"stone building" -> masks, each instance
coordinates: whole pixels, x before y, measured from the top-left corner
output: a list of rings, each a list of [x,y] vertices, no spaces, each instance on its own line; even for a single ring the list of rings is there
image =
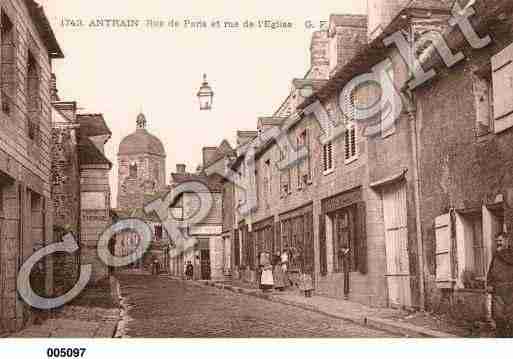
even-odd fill
[[[101,114],[78,114],[76,102],[67,102],[54,98],[52,106],[52,192],[54,227],[54,238],[59,241],[67,233],[72,232],[75,238],[80,242],[81,252],[73,255],[65,254],[56,254],[54,268],[55,276],[54,281],[60,292],[64,292],[72,287],[78,278],[78,272],[80,264],[93,263],[93,281],[104,279],[108,274],[107,267],[97,259],[97,244],[100,234],[111,224],[110,201],[110,187],[108,179],[108,174],[112,166],[111,162],[107,159],[104,153],[104,146],[111,136],[111,132]]]
[[[417,143],[420,196],[420,223],[426,260],[424,271],[427,304],[430,309],[473,321],[486,320],[490,314],[489,299],[486,293],[486,273],[494,251],[493,238],[501,231],[513,240],[513,116],[513,89],[511,81],[513,74],[513,23],[511,17],[513,4],[509,1],[476,1],[473,5],[476,14],[470,18],[482,44],[473,49],[457,28],[448,28],[443,35],[453,54],[462,53],[465,59],[449,69],[433,49],[428,49],[419,56],[424,70],[434,69],[438,74],[431,80],[416,88],[414,93],[413,114],[416,123],[414,135]],[[487,36],[492,40],[488,45]]]
[[[184,192],[178,195],[171,204],[170,213],[174,218],[186,232],[186,238],[191,238],[194,242],[193,246],[182,245],[176,238],[172,238],[172,248],[170,254],[170,270],[173,275],[183,277],[185,272],[185,266],[189,260],[194,266],[194,279],[201,279],[224,280],[226,275],[230,275],[231,264],[230,253],[231,243],[227,236],[223,236],[223,178],[218,174],[208,175],[204,172],[203,167],[209,167],[229,154],[233,150],[226,140],[218,147],[204,147],[203,152],[203,164],[196,173],[187,173],[185,165],[179,164],[175,173],[171,174],[170,190],[189,183],[200,182],[205,192],[193,193]],[[206,198],[211,198],[211,206],[207,213],[201,218],[195,218]]]
[[[0,2],[1,37],[0,72],[0,218],[0,332],[13,331],[22,327],[33,318],[32,312],[16,293],[16,282],[18,272],[25,260],[35,251],[52,242],[51,165],[51,112],[50,83],[53,60],[64,57],[42,8],[33,0],[14,0]],[[53,294],[52,277],[53,272],[51,258],[46,257],[42,265],[32,272],[38,291],[49,295]]]
[[[169,236],[163,228],[159,218],[153,214],[147,214],[144,210],[144,206],[149,200],[157,198],[166,192],[166,168],[165,164],[166,154],[164,147],[161,141],[147,130],[147,121],[145,115],[141,113],[137,116],[135,132],[125,137],[120,143],[118,151],[118,189],[117,208],[114,212],[117,220],[134,217],[145,220],[152,230],[153,238],[149,252],[144,254],[132,267],[143,270],[151,270],[151,265],[155,259],[159,261],[161,270],[167,271],[169,267]],[[136,233],[128,231],[122,233],[118,233],[113,240],[116,256],[126,252],[135,253],[138,249],[139,239]]]
[[[166,184],[166,174],[165,161],[166,155],[164,147],[160,140],[146,129],[147,121],[145,116],[141,113],[137,118],[135,132],[125,137],[120,143],[118,153],[118,191],[117,208],[121,210],[142,208],[144,203],[144,196],[147,194],[154,194],[163,189]]]

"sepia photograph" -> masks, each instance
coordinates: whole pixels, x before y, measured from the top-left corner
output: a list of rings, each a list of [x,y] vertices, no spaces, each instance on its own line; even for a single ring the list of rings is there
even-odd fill
[[[82,339],[108,340],[115,346],[141,339],[238,339],[295,340],[358,339],[361,346],[369,339],[399,340],[403,343],[424,339],[448,339],[455,342],[488,339],[492,344],[513,337],[513,2],[509,0],[321,0],[313,2],[254,0],[181,1],[149,0],[0,0],[0,345],[7,354],[41,358],[95,358],[116,356],[93,351]],[[32,354],[20,354],[42,338],[40,349]]]

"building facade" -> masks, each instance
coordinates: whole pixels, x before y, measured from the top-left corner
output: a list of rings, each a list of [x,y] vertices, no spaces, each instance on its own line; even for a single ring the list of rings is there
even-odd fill
[[[53,241],[52,227],[51,180],[51,106],[50,89],[52,60],[64,57],[42,8],[33,1],[15,1],[3,1],[0,5],[1,18],[0,89],[1,93],[0,130],[0,315],[0,332],[7,332],[19,329],[29,322],[33,316],[29,308],[16,293],[16,283],[18,272],[25,260],[35,251]],[[47,257],[43,265],[31,272],[38,288],[34,288],[37,292],[51,295],[53,291],[52,264],[51,258]]]

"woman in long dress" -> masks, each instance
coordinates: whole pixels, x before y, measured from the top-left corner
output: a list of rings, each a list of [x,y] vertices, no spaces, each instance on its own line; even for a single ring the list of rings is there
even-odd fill
[[[284,291],[285,287],[285,272],[283,271],[280,253],[279,250],[273,258],[273,270],[274,288],[280,291]]]
[[[265,252],[266,253],[262,253],[261,260],[262,273],[261,274],[260,288],[265,292],[266,292],[272,289],[274,285],[273,274],[271,262],[269,253]]]

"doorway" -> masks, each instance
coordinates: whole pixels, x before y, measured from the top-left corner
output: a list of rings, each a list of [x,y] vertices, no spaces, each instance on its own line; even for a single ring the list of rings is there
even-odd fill
[[[391,307],[412,307],[408,245],[407,214],[406,187],[402,184],[395,184],[389,186],[383,190],[383,206],[385,237],[386,263],[386,279],[388,290],[388,300]]]
[[[208,249],[202,249],[200,252],[200,257],[201,275],[201,279],[204,280],[210,280],[211,275],[210,264],[210,250]]]

